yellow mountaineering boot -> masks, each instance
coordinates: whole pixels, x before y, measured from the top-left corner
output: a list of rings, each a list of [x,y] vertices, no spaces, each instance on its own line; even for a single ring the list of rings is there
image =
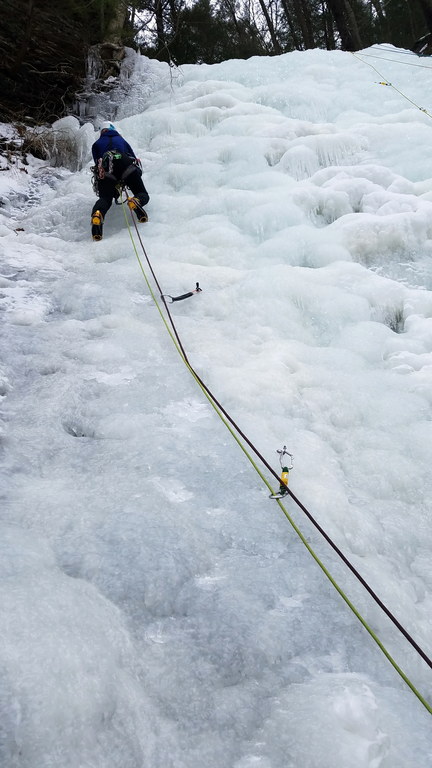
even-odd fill
[[[148,216],[145,210],[143,209],[139,200],[137,197],[128,198],[127,203],[130,209],[130,210],[134,211],[136,215],[139,222],[144,223],[148,221]]]
[[[99,210],[96,210],[92,215],[91,219],[91,223],[92,227],[91,226],[92,237],[94,241],[100,241],[103,236],[103,216]]]

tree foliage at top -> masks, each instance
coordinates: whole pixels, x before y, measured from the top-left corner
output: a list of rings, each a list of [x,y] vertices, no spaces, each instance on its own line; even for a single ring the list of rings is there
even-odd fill
[[[411,49],[416,39],[432,30],[432,0],[193,0],[187,4],[182,0],[140,0],[139,4],[129,7],[137,38],[144,33],[143,49],[148,55],[177,63],[212,63],[228,58],[246,58],[252,55],[274,55],[293,50],[303,50],[316,47],[329,49],[338,48],[354,51],[382,41]]]
[[[36,116],[37,120],[52,120],[66,112],[84,77],[87,49],[98,44],[103,60],[112,65],[112,72],[107,68],[103,77],[117,72],[125,44],[139,49],[150,57],[174,63],[213,63],[232,58],[279,54],[294,50],[300,51],[312,48],[359,50],[374,43],[385,42],[410,49],[418,38],[432,31],[432,0],[131,0],[64,0],[56,4],[49,0],[3,0],[0,34],[0,65],[1,119],[8,120],[11,114]]]
[[[234,19],[223,6],[213,10],[209,0],[199,0],[191,6],[183,8],[178,15],[176,25],[169,42],[169,54],[175,62],[187,62],[201,63],[210,61],[214,63],[233,58],[246,58],[258,54],[263,54],[267,52],[256,28],[245,18]]]

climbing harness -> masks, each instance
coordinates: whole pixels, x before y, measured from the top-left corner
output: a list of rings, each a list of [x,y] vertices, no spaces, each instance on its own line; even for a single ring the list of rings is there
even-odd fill
[[[282,449],[278,450],[280,464],[281,468],[280,483],[279,491],[274,493],[270,494],[269,499],[280,499],[288,494],[289,473],[293,467],[293,455],[286,450],[286,445],[284,445]],[[285,456],[289,457],[289,461],[284,461]]]
[[[89,168],[92,173],[92,187],[96,196],[99,197],[98,182],[106,178],[114,181],[116,178],[112,171],[112,162],[113,158],[111,158],[111,172],[109,169],[110,166],[105,170],[102,164],[103,158],[99,158],[97,164]],[[125,185],[124,179],[135,169],[136,165],[133,163],[125,169],[128,173],[124,172],[122,175],[122,179],[116,184],[116,188],[119,197]],[[118,204],[118,199],[116,194],[115,202]],[[104,157],[108,154],[109,153],[105,153]]]
[[[120,180],[125,181],[136,169],[140,167],[137,160],[129,157],[118,150],[112,149],[105,152],[102,158],[98,158],[96,169],[97,180],[107,179],[114,181],[118,179],[118,177],[114,172],[114,162],[123,160],[125,157],[125,162],[129,160],[131,161],[123,169]]]
[[[163,293],[143,243],[131,210],[131,215],[142,250],[165,307],[170,326],[158,302],[143,265],[123,205],[123,210],[133,249],[145,281],[162,321],[180,356],[192,376],[200,387],[203,393],[255,470],[272,494],[274,490],[245,446],[245,442],[279,483],[281,479],[270,465],[236,423],[200,377],[190,363],[182,343]],[[359,612],[325,566],[284,506],[281,499],[277,497],[277,502],[283,513],[309,553],[338,593],[377,645],[399,675],[428,712],[432,715],[432,707],[392,657],[375,632]],[[357,570],[291,490],[287,487],[286,494],[293,500],[354,575],[377,604],[426,663],[432,670],[432,661],[376,594]],[[289,455],[285,446],[279,453],[281,468],[284,455]],[[285,466],[289,471],[288,462]]]
[[[168,297],[171,301],[168,303],[173,303],[190,297],[197,293],[202,292],[202,290],[200,287],[198,282],[196,282],[196,288],[184,294],[174,297],[168,294],[161,294],[161,299],[165,299],[165,301]]]

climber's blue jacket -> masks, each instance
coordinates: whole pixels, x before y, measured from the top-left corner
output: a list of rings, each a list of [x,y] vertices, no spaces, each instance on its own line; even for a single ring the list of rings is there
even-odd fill
[[[112,149],[118,150],[124,154],[128,155],[134,158],[136,157],[132,148],[116,130],[104,130],[99,138],[92,146],[92,153],[95,164],[108,151]]]

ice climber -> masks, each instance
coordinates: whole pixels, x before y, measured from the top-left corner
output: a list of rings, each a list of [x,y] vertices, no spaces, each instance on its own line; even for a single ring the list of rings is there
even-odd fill
[[[111,206],[114,198],[119,196],[118,184],[124,183],[131,191],[134,197],[128,199],[128,205],[135,213],[140,222],[146,222],[148,218],[144,208],[150,199],[143,182],[140,162],[136,157],[132,148],[116,130],[113,124],[109,122],[103,122],[101,127],[100,138],[92,145],[92,153],[95,164],[94,169],[94,184],[98,199],[93,207],[91,218],[92,238],[96,240],[102,240],[104,217]]]

